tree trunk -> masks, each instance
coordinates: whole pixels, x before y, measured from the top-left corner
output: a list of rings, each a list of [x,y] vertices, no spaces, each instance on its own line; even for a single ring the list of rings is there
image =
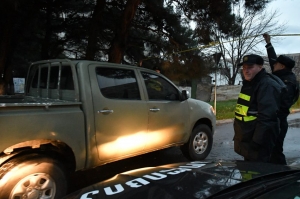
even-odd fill
[[[99,31],[100,22],[102,19],[102,10],[105,8],[106,0],[97,0],[96,6],[95,6],[91,21],[89,27],[88,39],[88,43],[86,53],[86,59],[90,60],[94,60],[97,48],[97,39]]]
[[[131,25],[131,23],[133,19],[139,4],[141,0],[128,0],[121,18],[121,24],[117,27],[116,34],[114,40],[111,45],[110,49],[109,58],[109,62],[117,63],[121,63],[123,58],[123,56],[126,46],[128,36]]]
[[[45,35],[43,39],[42,45],[41,48],[41,59],[43,59],[43,60],[51,58],[50,56],[49,49],[50,51],[50,46],[52,31],[52,22],[51,24],[52,19],[53,5],[53,0],[47,0],[46,16]]]
[[[15,19],[15,11],[13,2],[1,1],[0,6],[1,17],[0,22],[1,29],[0,34],[0,95],[2,95],[6,94],[7,81],[6,81],[8,77],[6,77],[7,71],[8,60],[11,47],[11,38],[13,30],[13,27]],[[8,72],[8,74],[12,74],[10,73]]]
[[[191,86],[192,84],[191,89],[191,98],[196,99],[197,95],[196,97],[197,85],[197,80],[196,79],[192,79],[191,84],[192,82]]]
[[[235,85],[235,81],[236,79],[237,73],[233,73],[233,74],[230,80],[231,84],[229,85]]]

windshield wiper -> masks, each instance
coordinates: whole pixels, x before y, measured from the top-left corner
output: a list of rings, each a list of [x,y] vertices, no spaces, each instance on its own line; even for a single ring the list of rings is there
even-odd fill
[[[235,199],[241,199],[252,198],[260,195],[267,192],[294,182],[300,179],[300,171],[298,170],[291,170],[289,171],[288,171],[277,173],[267,175],[256,178],[253,179],[248,181],[239,183],[223,190],[213,195],[208,197],[207,199],[224,199],[228,198]]]

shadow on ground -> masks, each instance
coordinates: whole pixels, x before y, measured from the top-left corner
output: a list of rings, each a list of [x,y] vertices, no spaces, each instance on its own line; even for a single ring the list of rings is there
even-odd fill
[[[95,183],[101,181],[108,179],[122,172],[130,170],[137,169],[143,167],[149,167],[180,162],[189,161],[182,154],[178,147],[174,147],[162,150],[149,153],[139,156],[122,160],[107,164],[91,169],[83,171],[79,171],[72,175],[70,182],[69,193],[73,192],[77,190]]]

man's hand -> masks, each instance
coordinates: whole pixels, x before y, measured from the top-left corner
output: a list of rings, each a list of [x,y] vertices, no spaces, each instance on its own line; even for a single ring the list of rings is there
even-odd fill
[[[263,36],[267,44],[269,44],[271,39],[269,34],[268,33],[264,33]]]

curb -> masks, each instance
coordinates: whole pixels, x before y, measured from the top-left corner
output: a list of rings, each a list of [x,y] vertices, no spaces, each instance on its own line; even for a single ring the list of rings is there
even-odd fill
[[[219,120],[216,121],[216,125],[224,124],[233,122],[234,120],[232,117],[231,119],[227,119]]]
[[[230,123],[234,121],[234,118],[229,118],[231,119],[218,120],[216,121],[216,125],[218,125]],[[300,112],[300,109],[292,109],[290,112],[290,114],[296,113]]]
[[[300,109],[292,109],[290,112],[290,114],[300,112]]]

